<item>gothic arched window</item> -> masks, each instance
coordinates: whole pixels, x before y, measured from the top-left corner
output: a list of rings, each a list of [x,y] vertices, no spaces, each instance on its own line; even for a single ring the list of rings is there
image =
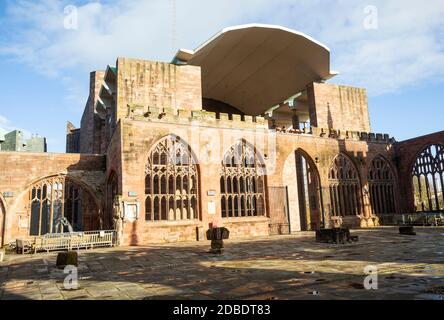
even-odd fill
[[[221,205],[223,218],[257,216],[266,216],[265,197],[265,166],[259,159],[258,155],[252,147],[242,140],[233,145],[225,155],[221,172],[220,182],[221,190]]]
[[[414,165],[412,174],[414,195],[416,209],[418,212],[431,211],[444,211],[444,147],[440,145],[430,145],[421,152]]]
[[[387,160],[380,156],[376,156],[373,161],[368,173],[368,178],[370,198],[372,210],[374,214],[387,214],[396,213],[395,198],[395,180],[393,172]]]
[[[339,154],[334,160],[329,172],[329,185],[330,195],[332,214],[335,216],[346,216],[361,215],[361,196],[359,175],[351,160],[343,154]]]
[[[78,185],[64,176],[45,179],[34,184],[30,190],[30,206],[31,212],[30,231],[30,235],[35,236],[44,235],[50,233],[58,233],[67,231],[63,227],[59,222],[60,218],[66,217],[75,231],[84,231],[98,229],[99,223],[97,214],[98,212],[94,201],[88,192]]]
[[[196,162],[192,155],[191,148],[178,137],[170,135],[164,138],[157,143],[150,153],[146,167],[145,186],[145,208],[147,221],[161,221],[194,220],[199,218],[198,203],[198,172]]]

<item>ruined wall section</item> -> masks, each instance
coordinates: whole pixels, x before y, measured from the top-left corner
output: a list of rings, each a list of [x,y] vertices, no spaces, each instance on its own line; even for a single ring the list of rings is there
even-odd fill
[[[344,153],[351,158],[359,172],[361,187],[366,187],[368,170],[374,157],[381,155],[388,159],[392,159],[392,139],[387,135],[353,131],[313,128],[309,132],[298,134],[278,132],[268,129],[268,125],[264,118],[202,111],[177,110],[169,108],[158,108],[140,105],[130,105],[127,116],[121,120],[122,150],[122,191],[123,201],[138,201],[140,205],[140,215],[138,220],[133,223],[126,223],[123,244],[143,245],[156,242],[194,241],[200,230],[206,230],[211,222],[230,228],[232,238],[264,236],[268,234],[270,221],[268,217],[222,218],[220,199],[221,194],[219,176],[223,157],[227,149],[236,141],[242,138],[254,145],[265,160],[268,174],[266,183],[267,188],[289,186],[289,208],[295,232],[300,229],[296,172],[287,169],[294,169],[294,152],[301,149],[306,152],[315,163],[320,175],[325,214],[327,218],[330,211],[328,173],[333,160],[339,153]],[[189,145],[197,158],[200,175],[199,189],[200,219],[193,221],[164,221],[153,223],[145,221],[145,168],[150,149],[161,139],[170,134],[177,135]],[[363,201],[361,216],[346,217],[345,222],[351,225],[369,227],[374,225],[368,195],[362,195]],[[210,213],[209,206],[212,201],[216,204],[216,214]]]
[[[370,119],[369,115],[367,94],[365,89],[324,83],[313,83],[307,87],[308,100],[311,125],[316,127],[340,130],[345,130],[371,132]]]
[[[413,167],[417,158],[425,148],[433,144],[444,145],[444,131],[439,132],[419,137],[396,143],[395,146],[397,167],[398,169],[400,193],[402,199],[401,206],[402,213],[414,213],[415,209],[413,183],[412,175]]]
[[[100,118],[95,111],[95,106],[97,102],[105,73],[104,71],[95,71],[90,73],[90,91],[89,95],[81,121],[80,142],[80,153],[87,154],[97,154],[101,153],[100,143],[102,131]]]
[[[122,191],[123,201],[128,202],[138,201],[140,205],[140,218],[133,223],[127,222],[124,227],[125,233],[123,241],[126,245],[141,245],[158,242],[194,241],[198,238],[203,240],[203,232],[207,230],[210,223],[226,226],[230,228],[232,238],[250,236],[268,236],[268,217],[252,217],[241,219],[228,219],[223,221],[220,212],[220,198],[212,192],[220,188],[219,176],[224,153],[237,141],[243,138],[254,143],[255,139],[260,135],[260,141],[266,140],[268,136],[268,125],[263,117],[242,117],[238,115],[221,114],[217,116],[214,112],[182,110],[177,110],[170,108],[160,108],[138,105],[130,105],[128,116],[120,122],[122,141]],[[176,135],[183,139],[189,146],[196,157],[199,173],[199,208],[200,218],[192,221],[185,220],[177,221],[160,221],[153,223],[145,221],[145,184],[146,166],[150,149],[161,139],[168,135]],[[212,202],[216,206],[217,214],[210,213],[209,207]],[[261,154],[268,153],[261,148]]]
[[[142,105],[157,108],[167,108],[189,110],[202,110],[201,73],[200,67],[192,66],[179,66],[167,63],[123,58],[118,58],[117,63],[118,80],[117,97],[117,121],[127,115],[128,111],[128,105]]]
[[[0,192],[3,196],[6,209],[5,222],[5,242],[20,237],[25,238],[29,237],[30,214],[29,189],[32,184],[49,177],[59,175],[66,176],[88,189],[99,205],[99,211],[102,204],[105,163],[105,156],[73,154],[24,153],[16,152],[2,152],[0,155]]]

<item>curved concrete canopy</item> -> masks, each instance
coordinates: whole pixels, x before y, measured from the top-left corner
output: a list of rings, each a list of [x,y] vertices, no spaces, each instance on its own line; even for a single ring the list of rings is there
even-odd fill
[[[202,67],[202,85],[203,97],[224,102],[237,108],[246,114],[253,115],[258,115],[262,114],[271,107],[280,103],[297,93],[304,90],[309,83],[328,79],[337,74],[330,71],[330,52],[327,47],[315,40],[299,32],[279,26],[256,24],[226,28],[194,51],[190,50],[180,50],[176,56],[175,61]]]

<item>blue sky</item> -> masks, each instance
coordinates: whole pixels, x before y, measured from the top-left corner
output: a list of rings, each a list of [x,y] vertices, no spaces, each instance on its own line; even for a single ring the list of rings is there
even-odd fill
[[[173,9],[171,0],[62,1],[57,0],[25,1],[2,0],[0,5],[0,126],[9,129],[18,128],[47,137],[50,152],[64,152],[66,120],[79,124],[88,93],[89,71],[104,68],[119,56],[169,61],[178,48],[194,48],[226,26],[256,22],[282,25],[306,33],[328,46],[332,53],[332,69],[341,73],[331,82],[368,88],[372,131],[392,134],[398,141],[429,133],[443,130],[444,68],[444,0],[430,0],[426,2],[393,0],[389,1],[277,0],[210,1],[196,0],[176,0],[176,41],[172,36]],[[65,15],[64,8],[69,5],[77,6],[78,28],[70,31],[64,28]],[[371,15],[373,29],[366,28],[365,24],[369,17],[369,4]]]

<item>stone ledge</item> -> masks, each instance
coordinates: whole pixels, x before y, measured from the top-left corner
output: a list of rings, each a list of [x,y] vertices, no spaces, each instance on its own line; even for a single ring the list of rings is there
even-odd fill
[[[267,217],[240,217],[236,218],[232,217],[233,218],[224,218],[221,220],[225,223],[246,223],[255,222],[259,223],[264,222],[262,223],[268,222],[271,220]]]
[[[302,130],[282,130],[277,127],[276,132],[280,134],[301,135],[311,135],[317,137],[328,138],[340,140],[344,140],[365,141],[379,143],[392,143],[396,141],[387,134],[362,132],[345,130],[328,129],[324,128],[312,127],[308,129],[306,128]]]
[[[167,227],[186,226],[199,226],[202,222],[198,220],[193,220],[191,221],[161,221],[157,222],[145,221],[145,227],[152,228],[163,228]]]

